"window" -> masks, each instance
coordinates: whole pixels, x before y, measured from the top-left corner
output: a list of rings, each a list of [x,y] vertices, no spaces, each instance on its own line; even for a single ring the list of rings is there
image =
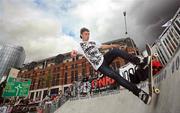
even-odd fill
[[[67,72],[65,72],[65,75],[64,84],[67,84]]]
[[[40,86],[41,80],[39,78],[38,82],[38,86],[36,87],[40,88]]]
[[[82,67],[85,67],[86,66],[84,61],[83,63],[82,61]]]
[[[74,69],[74,64],[72,64],[71,67],[71,69]]]
[[[78,71],[76,69],[75,74],[75,81],[78,81]]]
[[[58,94],[59,90],[58,88],[53,88],[55,89],[51,89],[50,93],[51,95],[54,94]]]
[[[32,82],[32,89],[36,89],[35,88],[36,79],[33,79]]]
[[[75,60],[75,58],[71,58],[73,59],[74,62]]]
[[[38,92],[36,92],[36,99],[38,96]]]
[[[45,83],[44,80],[45,82],[44,78],[39,78],[38,85],[37,87],[39,88],[43,88],[43,87]]]
[[[45,75],[45,71],[44,70],[42,74]]]
[[[58,79],[60,78],[60,74],[58,73],[56,76],[57,80]]]
[[[57,71],[60,71],[60,67],[57,67]]]
[[[44,90],[43,96],[43,100],[48,94],[48,90]]]
[[[78,64],[75,64],[75,68],[78,68]]]
[[[55,75],[53,75],[52,78],[51,85],[54,86],[56,85],[55,79],[56,79]]]
[[[75,81],[74,80],[74,71],[71,71],[71,82]]]
[[[59,85],[59,74],[54,74],[52,77],[52,81],[51,82],[52,86]]]
[[[76,60],[80,59],[79,58],[79,56],[76,56]]]
[[[92,76],[95,74],[93,73],[93,69],[90,65],[89,71],[90,69],[90,76],[94,77]]]
[[[34,97],[34,92],[32,92],[30,96],[30,99],[33,99]]]
[[[55,85],[59,85],[59,79],[56,79],[56,81]]]
[[[54,67],[53,72],[56,72],[56,68],[55,69]]]
[[[82,71],[82,76],[85,77],[85,68],[83,68]]]
[[[65,70],[69,69],[68,68],[68,66],[65,66]]]

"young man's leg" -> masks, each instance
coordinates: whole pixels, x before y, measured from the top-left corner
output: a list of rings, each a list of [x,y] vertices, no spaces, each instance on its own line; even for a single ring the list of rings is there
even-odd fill
[[[134,64],[142,66],[140,67],[144,69],[145,69],[149,63],[150,62],[150,58],[149,57],[142,59],[134,55],[130,54],[129,54],[125,51],[121,50],[117,48],[115,48],[111,50],[104,55],[104,59],[105,58],[108,65],[117,57],[120,57]]]
[[[131,83],[125,79],[111,68],[107,65],[105,61],[104,61],[102,65],[99,67],[98,71],[99,71],[103,74],[108,76],[113,79],[117,81],[118,84],[126,88],[131,91],[134,95],[138,96],[144,103],[149,104],[151,99],[151,97],[149,97],[149,95],[142,90],[137,87],[136,85]]]
[[[132,92],[137,96],[139,96],[139,92],[142,90],[138,89],[138,87],[137,86],[131,83],[125,79],[116,72],[111,68],[107,65],[105,65],[105,63],[102,65],[101,66],[98,70],[99,71],[103,74],[108,76],[113,79],[117,81],[118,84],[126,88]]]
[[[106,60],[107,65],[110,65],[115,58],[120,57],[121,57],[127,60],[127,59],[131,61],[129,62],[131,62],[137,65],[140,64],[141,64],[140,58],[134,55],[128,54],[128,53],[117,48],[115,48],[107,52],[104,56],[105,62]],[[139,71],[133,75],[130,76],[130,78],[135,77],[137,78],[133,78],[134,80],[138,82],[138,80],[143,81],[147,79],[146,73],[148,68],[144,68],[142,69],[138,69]]]
[[[111,68],[109,66],[115,58],[120,57],[133,63],[138,65],[139,64],[141,63],[140,58],[133,55],[129,54],[126,52],[116,48],[115,48],[111,50],[104,55],[104,61],[102,65],[99,69],[100,72],[105,75],[109,76],[111,78],[115,79],[118,83],[119,84],[126,88],[132,92],[137,96],[139,97],[139,92],[143,92],[145,96],[148,96],[147,93],[146,93],[140,89],[134,84],[131,83],[125,79]],[[145,99],[144,102],[148,104],[150,99]],[[142,98],[141,96],[140,98]]]

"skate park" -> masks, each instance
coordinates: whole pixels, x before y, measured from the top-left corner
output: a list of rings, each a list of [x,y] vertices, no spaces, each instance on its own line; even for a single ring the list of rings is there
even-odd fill
[[[93,1],[88,0],[86,1],[74,1],[70,0],[66,1],[58,0],[49,2],[40,0],[27,1],[11,0],[1,0],[0,18],[2,21],[0,25],[1,30],[0,45],[0,113],[95,113],[180,113],[180,46],[180,7],[177,0],[158,0],[153,2],[149,0],[145,1],[141,0],[136,1],[132,0],[128,1],[101,0]]]
[[[142,102],[136,97],[131,94],[128,90],[124,89],[112,94],[98,97],[75,100],[69,100],[54,113],[110,113],[121,113],[119,112],[128,113],[138,113],[136,112],[145,113],[179,113],[180,111],[180,83],[180,48],[179,43],[175,46],[173,50],[167,49],[166,51],[166,49],[168,45],[167,44],[165,48],[165,45],[161,44],[166,37],[165,37],[169,32],[173,32],[170,30],[174,29],[175,24],[177,28],[177,24],[176,23],[164,30],[164,31],[156,41],[153,46],[154,48],[154,52],[160,53],[159,56],[163,59],[161,59],[164,64],[164,66],[160,73],[155,76],[154,77],[154,82],[156,87],[160,89],[160,94],[156,95],[157,94],[153,94],[153,96],[152,101],[150,105],[146,105]],[[149,89],[148,88],[148,82],[146,81],[139,84],[139,87],[143,88],[145,90]],[[175,21],[180,21],[180,15],[179,17],[180,10],[180,9],[179,9],[173,18],[175,23]],[[174,36],[175,36],[179,37],[178,33],[176,33],[180,31],[177,31]],[[168,41],[174,43],[175,40],[170,40]],[[163,53],[161,49],[165,50],[164,51]],[[164,57],[165,53],[167,56]]]

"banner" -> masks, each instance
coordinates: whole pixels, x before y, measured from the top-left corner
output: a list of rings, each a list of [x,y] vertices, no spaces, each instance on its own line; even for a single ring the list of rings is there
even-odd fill
[[[118,85],[116,84],[115,80],[110,78],[107,76],[101,76],[103,77],[94,78],[90,80],[85,81],[81,81],[79,84],[78,89],[80,92],[80,93],[84,94],[85,93],[93,92],[95,93],[100,91],[109,90],[116,88],[117,88]]]
[[[9,77],[6,84],[5,88],[3,92],[3,95],[1,96],[5,97],[20,96],[28,96],[29,91],[31,83],[31,80],[30,79],[24,80],[26,79],[16,78],[9,76]]]
[[[135,65],[131,63],[129,63],[124,66],[120,68],[119,69],[119,74],[126,79],[129,80],[129,76],[130,72],[132,74],[134,74],[138,67]]]

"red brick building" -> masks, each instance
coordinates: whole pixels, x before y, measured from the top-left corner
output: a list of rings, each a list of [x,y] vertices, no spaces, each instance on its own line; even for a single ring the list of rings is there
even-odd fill
[[[72,58],[70,57],[70,53],[66,53],[64,54],[60,54],[56,56],[44,59],[38,61],[34,61],[30,63],[26,64],[25,63],[23,67],[18,75],[18,77],[25,78],[29,78],[32,80],[30,94],[30,98],[34,99],[38,98],[42,99],[43,98],[47,95],[48,91],[48,89],[50,90],[50,94],[56,94],[61,90],[62,92],[68,87],[72,84],[73,81],[78,81],[87,76],[93,77],[97,76],[98,73],[94,70],[87,60],[82,56],[77,56],[76,58]],[[107,42],[104,44],[117,44],[121,45],[119,49],[125,50],[129,53],[134,54],[138,54],[138,50],[133,40],[129,38],[123,38],[125,39],[120,39]],[[118,70],[119,67],[125,64],[125,61],[121,58],[116,58],[111,65],[114,69]],[[100,50],[104,53],[110,50]]]

